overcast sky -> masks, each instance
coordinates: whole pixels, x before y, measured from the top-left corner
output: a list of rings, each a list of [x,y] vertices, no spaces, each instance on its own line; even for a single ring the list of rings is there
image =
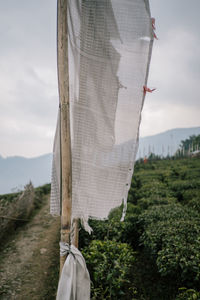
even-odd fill
[[[0,155],[5,157],[16,155],[31,157],[51,152],[56,122],[58,103],[56,55],[56,0],[0,0]],[[152,16],[156,18],[156,30],[159,40],[155,41],[148,86],[158,88],[155,92],[147,95],[144,106],[140,134],[144,136],[150,135],[174,128],[200,126],[200,103],[199,99],[200,71],[200,36],[199,32],[200,24],[199,14],[200,10],[200,0],[194,0],[150,0]]]

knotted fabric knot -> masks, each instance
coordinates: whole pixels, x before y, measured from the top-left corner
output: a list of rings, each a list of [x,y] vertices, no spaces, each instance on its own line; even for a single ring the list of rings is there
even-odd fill
[[[61,242],[60,243],[60,256],[64,256],[68,254],[72,254],[74,257],[75,259],[75,254],[73,252],[71,248],[72,246],[67,243]]]
[[[90,300],[90,278],[89,273],[87,269],[85,261],[80,251],[73,245],[69,245],[68,243],[60,242],[60,256],[64,256],[68,254],[64,264],[59,282],[57,296],[56,300]]]

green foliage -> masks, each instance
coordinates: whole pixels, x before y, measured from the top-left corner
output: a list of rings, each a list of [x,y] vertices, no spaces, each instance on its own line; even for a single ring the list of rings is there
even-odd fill
[[[187,139],[183,141],[181,141],[180,150],[181,151],[182,149],[187,152],[191,152],[197,150],[195,149],[200,149],[200,135],[194,136],[196,135],[193,135],[191,136]]]
[[[188,201],[187,204],[188,207],[191,208],[199,213],[200,213],[200,195],[196,196],[198,197],[190,198],[192,199]]]
[[[136,294],[136,289],[132,286],[131,277],[131,273],[132,265],[135,260],[135,256],[133,251],[130,246],[124,243],[119,243],[112,241],[103,241],[95,240],[91,242],[90,246],[84,249],[83,252],[91,277],[92,285],[92,299],[104,300],[109,299],[133,299],[134,294]]]
[[[113,293],[117,293],[111,299],[180,300],[183,299],[200,299],[199,293],[194,291],[200,291],[200,220],[199,216],[200,208],[200,159],[196,157],[170,160],[172,159],[155,159],[149,160],[145,165],[142,161],[136,163],[135,170],[128,196],[128,209],[124,222],[120,222],[122,211],[122,207],[114,210],[110,213],[108,220],[104,221],[89,220],[90,225],[93,229],[93,234],[89,235],[81,230],[80,239],[80,244],[89,257],[90,273],[94,283],[93,290],[93,299],[105,299],[109,299],[106,293],[105,298],[101,298],[102,290],[108,293],[110,283],[105,274],[105,264],[101,265],[99,260],[93,266],[93,258],[95,261],[95,250],[98,254],[102,248],[98,243],[113,245],[118,245],[121,243],[126,243],[131,251],[137,251],[137,256],[135,253],[135,260],[130,261],[132,273],[129,278],[129,283],[131,281],[132,291],[138,291],[134,296],[127,293],[123,296],[118,295],[118,288],[114,281],[117,275],[113,272],[112,279]],[[104,262],[110,257],[112,250],[106,246],[102,252]],[[185,290],[177,291],[181,286],[185,286]],[[94,254],[89,253],[91,244]],[[97,276],[102,283],[96,284]],[[95,269],[98,264],[100,265]]]
[[[9,233],[12,231],[18,226],[22,224],[27,221],[31,214],[33,210],[34,204],[34,189],[32,184],[31,182],[25,186],[23,192],[16,194],[10,194],[0,200],[0,225],[1,229],[0,234],[0,239],[2,239],[8,236],[8,232]]]
[[[182,180],[181,179],[175,180],[169,184],[169,187],[173,193],[173,195],[179,202],[183,201],[186,202],[191,199],[191,193],[193,193],[198,190],[200,190],[200,180],[195,178],[194,179]]]
[[[37,187],[36,189],[35,187],[35,195],[34,204],[35,208],[40,208],[42,206],[44,198],[44,196],[48,195],[50,193],[51,185],[49,184],[45,184],[45,185]]]
[[[160,156],[153,153],[150,153],[148,157],[148,161],[156,161],[161,160],[161,157]]]
[[[160,160],[152,159],[145,164],[142,162],[137,162],[128,197],[128,209],[124,222],[120,222],[122,211],[122,207],[114,210],[110,213],[108,220],[104,221],[100,221],[90,220],[90,225],[93,229],[93,234],[89,235],[81,231],[80,237],[81,241],[81,247],[90,248],[92,244],[99,240],[103,243],[125,243],[130,245],[133,251],[137,250],[138,254],[132,264],[132,272],[131,279],[133,290],[137,289],[137,295],[135,294],[133,299],[163,300],[186,299],[193,299],[199,293],[195,292],[192,294],[191,289],[200,291],[200,221],[199,217],[200,207],[200,161],[197,157],[171,160],[167,159]],[[107,282],[103,281],[102,287],[95,285],[93,288],[93,299],[101,299],[100,295]],[[91,276],[93,276],[93,272],[97,272],[99,277],[105,271],[99,267],[96,271],[91,267]],[[181,291],[176,297],[178,289],[184,285],[189,290]],[[105,257],[109,256],[108,252],[104,252]],[[125,296],[121,299],[130,299]],[[112,299],[120,299],[119,296]],[[113,287],[117,288],[114,282]]]
[[[138,222],[138,216],[140,215],[141,211],[140,207],[136,206],[131,203],[128,203],[127,210],[126,219],[122,222],[120,221],[122,214],[122,207],[113,210],[110,214],[108,220],[104,221],[93,220],[89,220],[89,225],[92,227],[93,231],[90,235],[81,228],[79,242],[80,248],[85,248],[83,247],[89,246],[90,242],[94,240],[101,240],[103,241],[110,240],[118,242],[123,242],[127,243],[131,245],[136,249],[138,246],[140,233],[141,231],[139,227],[140,225]]]
[[[192,284],[198,286],[200,275],[200,224],[199,215],[191,209],[182,207],[181,205],[173,204],[174,205],[159,206],[153,207],[145,212],[140,219],[144,227],[144,231],[141,237],[141,243],[144,247],[146,251],[156,262],[159,273],[163,276],[175,277],[178,283],[186,283],[188,287]]]
[[[34,214],[36,209],[41,207],[44,202],[44,198],[49,194],[50,190],[50,184],[47,184],[40,187],[34,188],[31,182],[24,186],[24,191],[16,193],[10,194],[0,195],[0,224],[1,230],[0,235],[0,239],[5,239],[10,236],[7,234],[12,232],[19,226],[21,226],[31,218]]]
[[[197,290],[192,289],[180,288],[179,291],[179,293],[175,300],[199,300],[200,298],[200,292],[195,291]]]
[[[141,208],[145,209],[152,205],[156,205],[170,203],[178,201],[186,204],[193,198],[199,198],[200,184],[200,160],[197,158],[191,158],[193,159],[162,160],[154,161],[155,170],[151,169],[152,164],[151,162],[138,164],[132,181],[131,188],[129,192],[129,198],[130,202],[139,205],[141,204]],[[191,197],[193,193],[196,196]]]
[[[11,203],[16,201],[20,193],[20,192],[16,193],[6,194],[0,195],[0,204],[1,206],[8,205]]]

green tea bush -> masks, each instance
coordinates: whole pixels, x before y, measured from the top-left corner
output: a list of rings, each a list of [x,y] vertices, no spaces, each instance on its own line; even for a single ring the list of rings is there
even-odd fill
[[[186,204],[193,199],[198,198],[200,199],[200,189],[190,189],[186,191],[184,191],[183,196],[184,203]]]
[[[167,197],[168,195],[168,189],[166,188],[166,184],[163,183],[157,180],[152,180],[147,183],[143,184],[142,188],[140,190],[140,198],[147,198],[153,196],[158,198],[159,197]]]
[[[160,205],[165,205],[172,204],[177,202],[176,198],[172,197],[162,197],[154,196],[152,195],[151,197],[147,198],[143,198],[138,201],[138,205],[143,211],[147,209],[151,206]]]
[[[120,243],[113,241],[109,240],[105,241],[93,240],[89,246],[83,250],[83,254],[86,260],[87,266],[89,270],[91,278],[92,284],[92,289],[91,291],[93,300],[98,300],[129,299],[133,299],[136,289],[132,286],[131,271],[135,260],[135,256],[133,250],[128,244],[124,243]]]
[[[133,203],[128,203],[126,216],[124,222],[120,221],[122,214],[122,207],[117,208],[112,211],[109,216],[108,220],[103,221],[93,220],[89,220],[89,224],[93,230],[92,234],[87,234],[81,226],[79,241],[79,245],[81,249],[89,245],[92,240],[112,240],[118,242],[127,243],[131,245],[136,249],[139,243],[139,237],[141,233],[141,229],[139,228],[138,217],[140,215],[141,211],[140,207],[132,204]]]
[[[198,287],[200,276],[200,224],[199,215],[192,210],[180,205],[174,204],[175,205],[156,206],[146,211],[140,218],[140,222],[142,223],[144,230],[140,240],[145,250],[156,262],[159,273],[163,276],[168,276],[177,279],[177,283],[185,283],[189,287],[193,285]]]
[[[188,201],[187,205],[188,207],[194,209],[192,210],[196,210],[199,214],[200,212],[200,195],[199,197],[193,198],[189,201]]]
[[[101,276],[98,283],[93,278],[92,299],[140,299],[163,300],[200,299],[199,293],[200,289],[200,222],[199,218],[200,206],[200,158],[184,158],[182,159],[175,159],[149,160],[145,165],[142,160],[135,165],[135,170],[128,196],[128,209],[124,222],[120,222],[122,211],[122,207],[114,210],[110,213],[108,220],[102,221],[90,220],[89,223],[94,232],[90,235],[81,230],[80,235],[80,248],[83,248],[88,253],[93,275],[96,271],[95,266],[98,265],[101,249],[103,257],[103,267],[99,262],[98,271],[99,274],[104,274],[104,278],[101,285]],[[118,294],[109,295],[109,285],[110,281],[105,280],[106,276],[104,270],[108,260],[112,252],[109,247],[105,246],[106,252],[99,246],[97,247],[96,243],[106,243],[114,246],[123,243],[129,244],[134,252],[137,250],[137,255],[134,255],[135,259],[132,265],[133,278],[128,280],[132,282],[132,290],[128,288],[124,295]],[[112,283],[115,288],[115,277],[118,278],[116,273],[112,273]],[[94,251],[99,258],[89,252],[91,246]],[[92,262],[93,257],[98,262],[93,265]],[[185,286],[184,290],[177,291],[181,286]],[[110,267],[107,272],[110,274]],[[96,245],[95,249],[92,245]],[[137,296],[133,291],[137,292]]]
[[[200,298],[200,292],[195,291],[197,290],[192,289],[180,288],[179,291],[179,293],[175,300],[199,300]]]
[[[190,180],[183,180],[179,179],[174,181],[169,184],[169,188],[173,193],[174,197],[176,197],[177,198],[179,202],[187,202],[191,197],[190,193],[194,193],[195,190],[200,189],[200,180],[196,179]]]

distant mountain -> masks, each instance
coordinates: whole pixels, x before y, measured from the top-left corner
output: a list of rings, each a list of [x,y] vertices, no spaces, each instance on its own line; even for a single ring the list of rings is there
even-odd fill
[[[179,147],[180,144],[182,140],[184,140],[193,135],[199,135],[200,133],[200,127],[194,127],[192,128],[181,128],[169,130],[165,132],[151,136],[140,138],[139,144],[139,148],[137,156],[137,158],[147,156],[151,153],[153,153],[157,155],[165,157],[168,155],[173,155]]]
[[[21,189],[31,180],[34,186],[42,185],[50,182],[51,178],[51,174],[52,154],[48,154],[33,158],[16,157],[12,157],[4,158],[0,156],[0,194],[9,193]],[[180,145],[181,141],[186,139],[192,135],[200,135],[200,127],[196,127],[194,128],[188,128],[174,129],[158,134],[151,136],[140,138],[139,147],[137,158],[147,156],[152,152],[158,155],[162,156],[173,155],[176,151]]]
[[[42,185],[50,182],[51,178],[51,174],[52,154],[47,154],[38,157],[32,158],[27,158],[15,156],[13,157],[4,158],[0,156],[0,194],[8,193],[16,191],[23,188],[25,184],[26,184],[31,180],[34,186]]]

